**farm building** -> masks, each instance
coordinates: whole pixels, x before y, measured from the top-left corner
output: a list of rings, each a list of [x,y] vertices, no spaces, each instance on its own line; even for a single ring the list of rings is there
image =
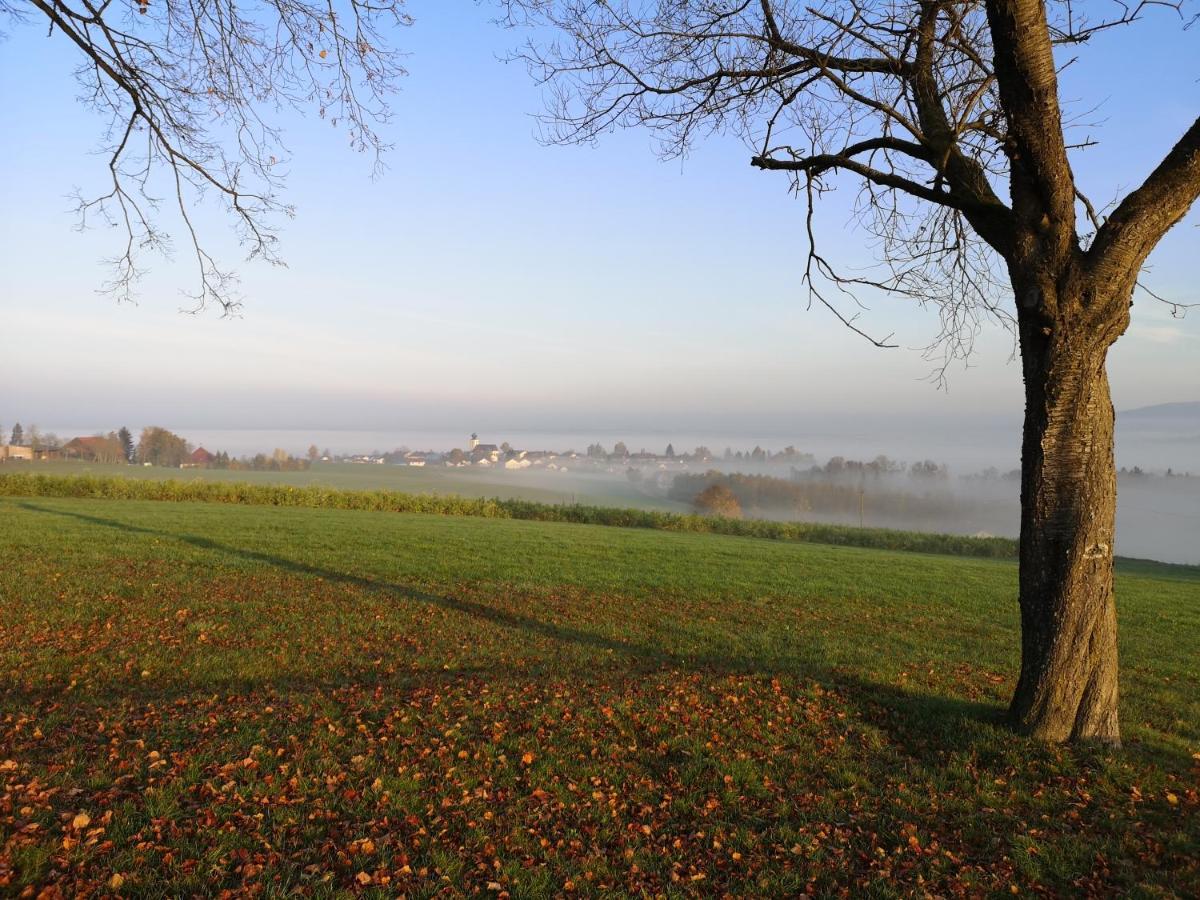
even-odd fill
[[[188,466],[191,467],[206,468],[211,466],[216,459],[215,455],[211,453],[202,447],[199,447],[190,454]]]
[[[62,447],[61,455],[65,458],[96,462],[113,463],[126,461],[124,448],[117,438],[97,435],[73,438]]]

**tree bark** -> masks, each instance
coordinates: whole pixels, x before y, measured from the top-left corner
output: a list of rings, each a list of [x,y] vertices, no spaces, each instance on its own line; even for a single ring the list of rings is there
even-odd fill
[[[1019,597],[1022,627],[1022,661],[1020,678],[1008,714],[1019,731],[1050,741],[1089,739],[1119,745],[1117,628],[1113,588],[1113,556],[1116,498],[1116,480],[1113,443],[1114,415],[1105,366],[1107,350],[1116,335],[1059,319],[1055,324],[1023,312],[1020,324],[1026,403],[1023,442]]]

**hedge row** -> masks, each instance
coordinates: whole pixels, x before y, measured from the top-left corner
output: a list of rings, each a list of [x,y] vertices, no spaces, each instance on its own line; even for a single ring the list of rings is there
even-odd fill
[[[1017,542],[1006,538],[987,538],[795,522],[718,518],[622,508],[579,505],[557,505],[512,499],[479,499],[437,494],[412,494],[390,491],[341,490],[317,485],[302,486],[197,480],[154,480],[96,476],[52,476],[17,473],[0,475],[0,495],[186,502],[206,502],[248,505],[378,511],[590,524],[681,532],[712,533],[790,541],[991,558],[1017,558]]]

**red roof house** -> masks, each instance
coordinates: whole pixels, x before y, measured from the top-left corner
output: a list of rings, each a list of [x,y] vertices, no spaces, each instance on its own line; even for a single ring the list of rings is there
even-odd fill
[[[65,458],[101,462],[125,462],[124,449],[119,440],[114,437],[98,436],[75,437],[63,446],[62,453]]]

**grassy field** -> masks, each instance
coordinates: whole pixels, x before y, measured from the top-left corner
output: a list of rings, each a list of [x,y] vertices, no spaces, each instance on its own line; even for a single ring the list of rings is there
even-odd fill
[[[1118,571],[1125,749],[1049,748],[1011,735],[997,723],[1014,682],[1017,651],[1015,568],[1012,562],[573,524],[358,511],[32,497],[0,499],[0,892],[169,896],[245,891],[326,895],[651,896],[1102,894],[1193,897],[1200,892],[1200,573],[1193,569],[1124,562]]]
[[[389,490],[413,493],[451,494],[465,497],[516,499],[547,503],[572,503],[610,505],[669,511],[688,511],[691,506],[644,492],[623,477],[582,471],[561,472],[536,469],[514,471],[491,468],[430,466],[422,467],[344,463],[316,463],[308,470],[291,472],[205,469],[178,469],[64,461],[46,461],[34,463],[19,463],[0,468],[0,473],[8,471],[58,476],[89,475],[157,480],[174,479],[210,481],[236,481],[254,484],[317,485],[346,490]]]
[[[667,531],[704,533],[932,553],[1016,559],[1018,546],[1012,539],[955,535],[815,523],[727,518],[611,506],[464,497],[450,494],[341,490],[317,485],[295,486],[282,484],[192,480],[135,479],[94,475],[52,476],[0,472],[0,496],[219,503],[223,504],[446,515],[644,528]]]

